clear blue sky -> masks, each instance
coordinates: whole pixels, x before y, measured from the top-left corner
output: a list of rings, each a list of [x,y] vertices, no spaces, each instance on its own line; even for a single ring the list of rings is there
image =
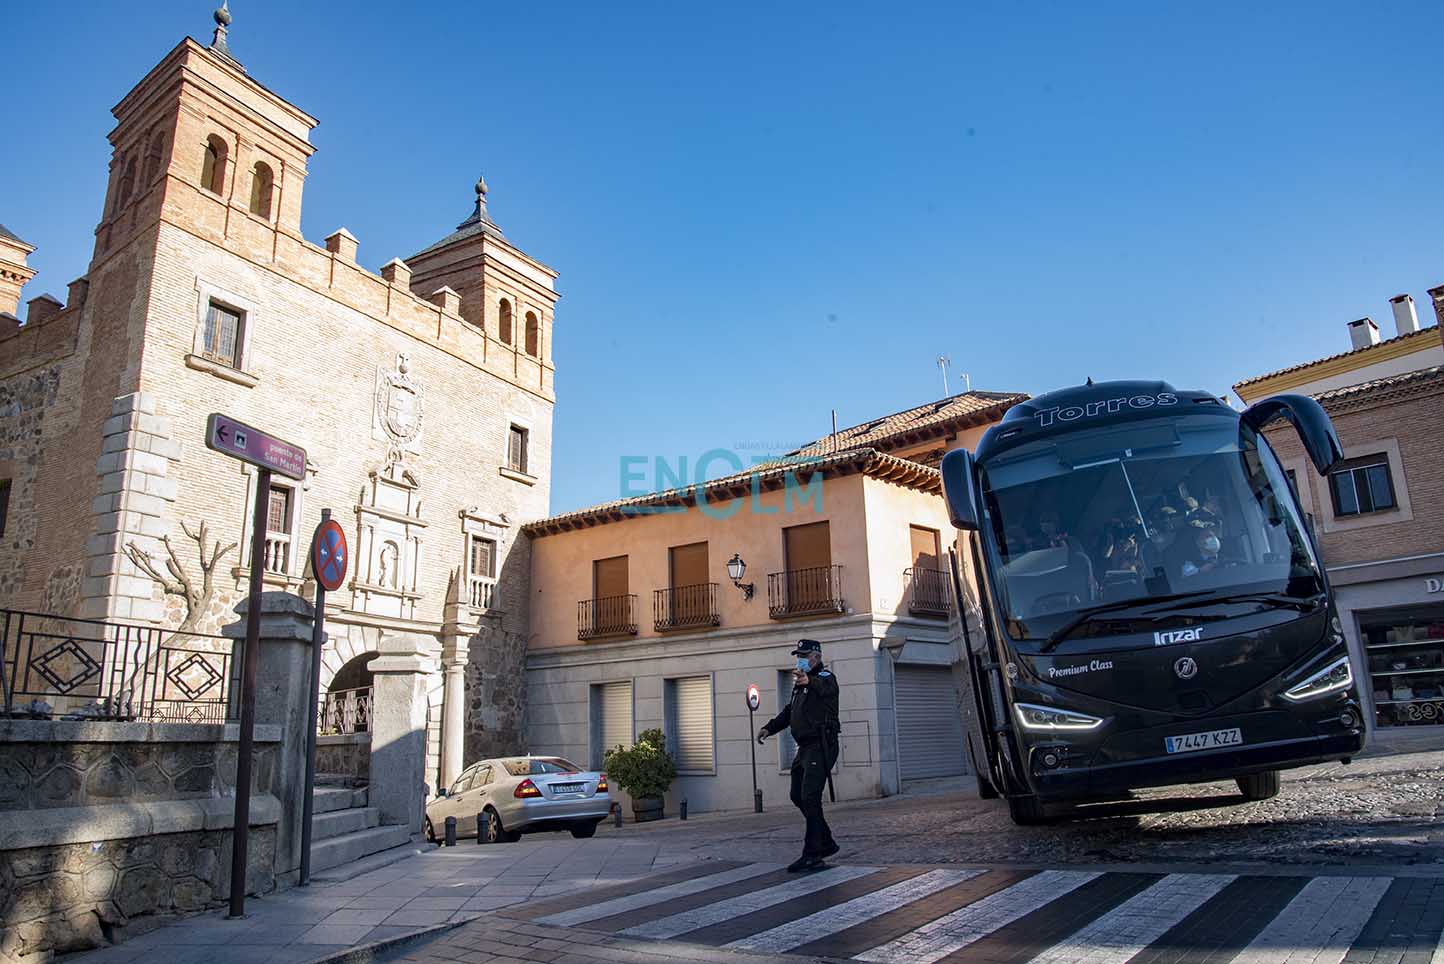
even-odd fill
[[[1389,296],[1410,291],[1430,322],[1425,289],[1444,282],[1439,183],[1443,145],[1438,4],[776,3],[306,3],[235,0],[231,47],[257,79],[319,118],[302,226],[313,242],[343,224],[361,239],[361,261],[371,269],[440,238],[469,212],[476,173],[486,172],[492,216],[521,248],[559,270],[553,509],[564,510],[617,496],[621,455],[695,459],[713,446],[799,442],[827,432],[830,408],[848,425],[941,396],[935,355],[946,352],[977,388],[1036,392],[1092,378],[1153,377],[1222,393],[1237,379],[1347,347],[1346,321],[1369,313],[1390,334]],[[149,2],[22,4],[7,12],[7,148],[0,160],[0,221],[39,247],[30,295],[63,288],[86,268],[105,187],[110,107],[185,33],[208,41],[211,3]]]

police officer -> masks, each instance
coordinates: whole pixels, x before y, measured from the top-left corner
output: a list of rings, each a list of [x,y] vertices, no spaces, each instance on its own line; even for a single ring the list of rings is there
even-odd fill
[[[780,713],[758,731],[758,743],[788,727],[797,748],[791,771],[791,800],[801,811],[806,821],[803,855],[786,869],[791,872],[825,868],[824,859],[838,852],[839,848],[823,815],[822,800],[823,787],[838,756],[838,732],[839,685],[832,673],[824,667],[820,642],[802,638],[790,655],[797,657],[791,701]]]

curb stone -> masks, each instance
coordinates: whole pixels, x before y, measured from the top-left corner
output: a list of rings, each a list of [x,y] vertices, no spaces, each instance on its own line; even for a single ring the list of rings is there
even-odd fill
[[[378,941],[349,948],[343,951],[327,954],[308,960],[305,964],[370,964],[380,956],[413,944],[426,942],[432,938],[472,922],[485,915],[478,914],[472,917],[421,928]]]

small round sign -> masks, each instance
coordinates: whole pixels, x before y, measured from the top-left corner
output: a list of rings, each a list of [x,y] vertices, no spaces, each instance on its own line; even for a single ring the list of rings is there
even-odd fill
[[[313,542],[312,553],[312,567],[317,579],[326,590],[333,591],[340,588],[345,578],[349,560],[345,534],[340,524],[333,520],[328,520],[319,525]]]
[[[756,711],[760,706],[761,699],[759,687],[755,684],[748,684],[746,691],[746,701],[748,706],[751,711]]]

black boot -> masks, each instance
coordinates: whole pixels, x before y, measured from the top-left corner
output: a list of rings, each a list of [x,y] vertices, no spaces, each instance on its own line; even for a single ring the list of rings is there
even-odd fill
[[[810,854],[805,853],[786,868],[789,873],[795,873],[813,869],[822,863],[821,859]]]
[[[820,860],[834,855],[839,852],[840,848],[838,844],[833,840],[829,840],[823,847],[818,856]]]

